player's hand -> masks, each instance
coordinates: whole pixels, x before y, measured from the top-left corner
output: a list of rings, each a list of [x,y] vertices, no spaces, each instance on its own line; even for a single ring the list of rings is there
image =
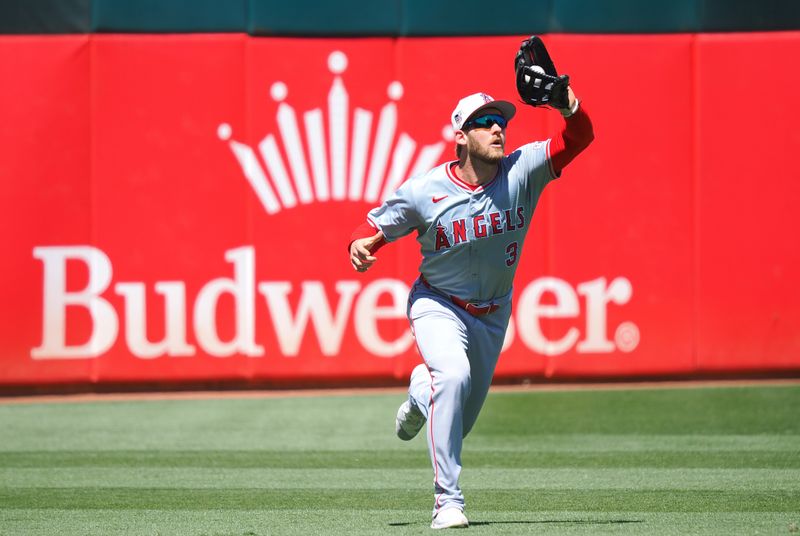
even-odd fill
[[[567,106],[563,108],[557,108],[562,114],[566,113],[573,108],[577,99],[575,95],[571,86],[567,86]]]
[[[570,109],[574,106],[576,99],[575,95],[573,91],[572,87],[568,86],[567,88],[568,96],[568,105],[566,109]]]
[[[350,246],[350,261],[355,270],[359,272],[365,272],[373,265],[377,258],[372,255],[370,251],[375,244],[383,238],[383,231],[379,231],[371,237],[354,240]]]

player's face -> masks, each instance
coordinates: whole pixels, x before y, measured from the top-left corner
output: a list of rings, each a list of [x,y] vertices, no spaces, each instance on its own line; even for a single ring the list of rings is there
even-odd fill
[[[491,164],[499,162],[505,154],[505,120],[497,109],[490,108],[468,122],[470,125],[466,132],[467,150],[471,158]]]

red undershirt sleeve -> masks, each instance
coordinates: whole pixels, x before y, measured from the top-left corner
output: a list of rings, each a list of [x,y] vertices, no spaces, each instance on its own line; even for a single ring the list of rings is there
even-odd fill
[[[581,101],[576,112],[570,117],[565,119],[565,127],[555,136],[551,138],[550,151],[553,169],[557,175],[581,152],[594,140],[593,125],[585,107]]]
[[[352,242],[358,239],[371,237],[377,233],[378,229],[373,226],[369,221],[366,221],[356,228],[351,235],[347,248],[349,253]],[[385,239],[382,238],[374,244],[370,250],[373,254],[387,243]]]

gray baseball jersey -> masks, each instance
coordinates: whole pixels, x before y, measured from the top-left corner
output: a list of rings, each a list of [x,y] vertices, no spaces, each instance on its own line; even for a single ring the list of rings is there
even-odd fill
[[[419,270],[430,284],[441,291],[470,302],[483,303],[509,295],[523,244],[536,204],[545,185],[555,177],[549,157],[549,140],[524,145],[501,160],[496,178],[481,186],[473,187],[457,178],[452,168],[453,162],[441,165],[424,174],[409,179],[379,207],[370,211],[368,218],[384,235],[388,243],[417,230],[423,259]]]

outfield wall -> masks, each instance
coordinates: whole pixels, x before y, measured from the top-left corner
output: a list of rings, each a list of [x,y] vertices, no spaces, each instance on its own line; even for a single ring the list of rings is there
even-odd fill
[[[453,157],[448,115],[459,97],[481,89],[499,98],[515,100],[511,60],[522,36],[334,39],[256,38],[241,34],[0,36],[0,99],[4,110],[0,133],[0,214],[6,257],[0,309],[0,382],[2,386],[189,382],[298,383],[383,382],[404,379],[419,360],[405,318],[406,293],[417,273],[418,255],[413,237],[382,249],[377,267],[363,276],[352,271],[344,251],[351,231],[380,199],[410,174]],[[644,35],[546,35],[545,41],[595,120],[596,142],[543,194],[519,265],[512,323],[497,374],[501,377],[574,379],[800,372],[800,132],[800,74],[792,66],[800,53],[800,32]],[[521,107],[508,132],[509,147],[548,136],[563,123],[557,112]]]

